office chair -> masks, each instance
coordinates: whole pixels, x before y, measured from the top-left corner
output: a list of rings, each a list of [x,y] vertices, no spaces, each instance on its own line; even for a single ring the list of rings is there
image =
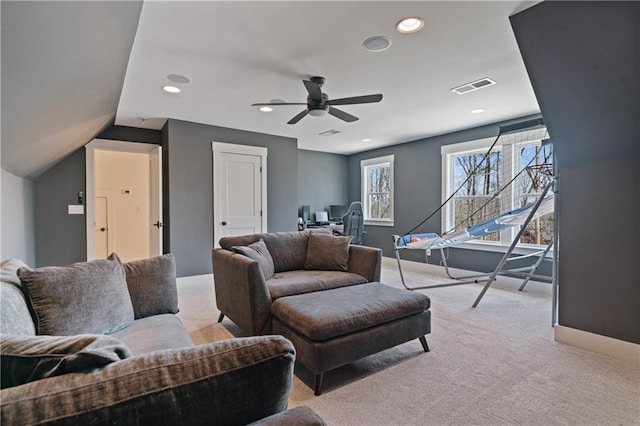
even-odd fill
[[[347,213],[342,218],[344,230],[343,231],[343,235],[352,237],[351,244],[360,245],[363,243],[363,237],[365,233],[364,228],[364,220],[362,207],[362,203],[358,201],[352,202]]]

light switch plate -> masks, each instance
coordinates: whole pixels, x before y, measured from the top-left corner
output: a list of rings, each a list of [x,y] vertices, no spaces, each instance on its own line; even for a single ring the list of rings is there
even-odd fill
[[[68,205],[68,213],[69,215],[76,214],[84,214],[84,205]]]

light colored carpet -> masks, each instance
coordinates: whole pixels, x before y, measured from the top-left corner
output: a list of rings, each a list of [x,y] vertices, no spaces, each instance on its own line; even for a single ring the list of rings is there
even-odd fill
[[[637,367],[605,356],[555,342],[551,325],[551,285],[532,281],[523,292],[518,292],[519,281],[500,277],[486,294],[477,308],[470,307],[482,288],[478,284],[423,290],[432,300],[432,333],[426,337],[432,352],[424,353],[417,339],[324,374],[323,394],[315,397],[311,388],[312,376],[304,367],[297,366],[289,407],[308,404],[331,425],[640,425],[640,372]],[[216,323],[219,312],[215,306],[212,275],[179,279],[180,317],[197,344],[242,336],[242,331],[226,318],[221,325]],[[446,281],[441,268],[405,261],[403,268],[408,284],[416,285]],[[381,282],[400,287],[400,279],[394,259],[384,258]]]

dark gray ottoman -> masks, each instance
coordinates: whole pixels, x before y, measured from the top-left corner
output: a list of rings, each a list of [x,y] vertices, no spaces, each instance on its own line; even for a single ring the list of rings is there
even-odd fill
[[[292,341],[296,350],[296,360],[300,362],[315,374],[314,395],[321,394],[323,373],[361,358],[416,338],[420,340],[425,352],[429,351],[425,337],[430,331],[430,299],[422,294],[392,287],[375,282],[328,290],[279,298],[272,305],[271,310],[273,317],[273,333],[282,335]]]

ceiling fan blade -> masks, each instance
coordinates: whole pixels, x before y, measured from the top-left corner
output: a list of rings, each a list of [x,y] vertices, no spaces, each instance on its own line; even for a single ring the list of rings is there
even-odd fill
[[[321,88],[319,84],[315,82],[307,80],[303,80],[303,82],[312,100],[317,102],[321,102],[322,100],[322,95]]]
[[[335,117],[336,117],[346,122],[353,122],[358,120],[359,118],[336,108],[332,107],[330,107],[328,112]]]
[[[380,102],[384,96],[381,94],[376,94],[374,95],[370,95],[360,96],[330,100],[330,105],[345,105],[352,104],[371,103]]]
[[[308,110],[306,109],[300,113],[287,122],[287,124],[295,124],[308,114]]]
[[[291,105],[308,105],[305,103],[298,103],[280,102],[277,102],[273,103],[255,103],[250,105],[253,106],[272,106]]]

